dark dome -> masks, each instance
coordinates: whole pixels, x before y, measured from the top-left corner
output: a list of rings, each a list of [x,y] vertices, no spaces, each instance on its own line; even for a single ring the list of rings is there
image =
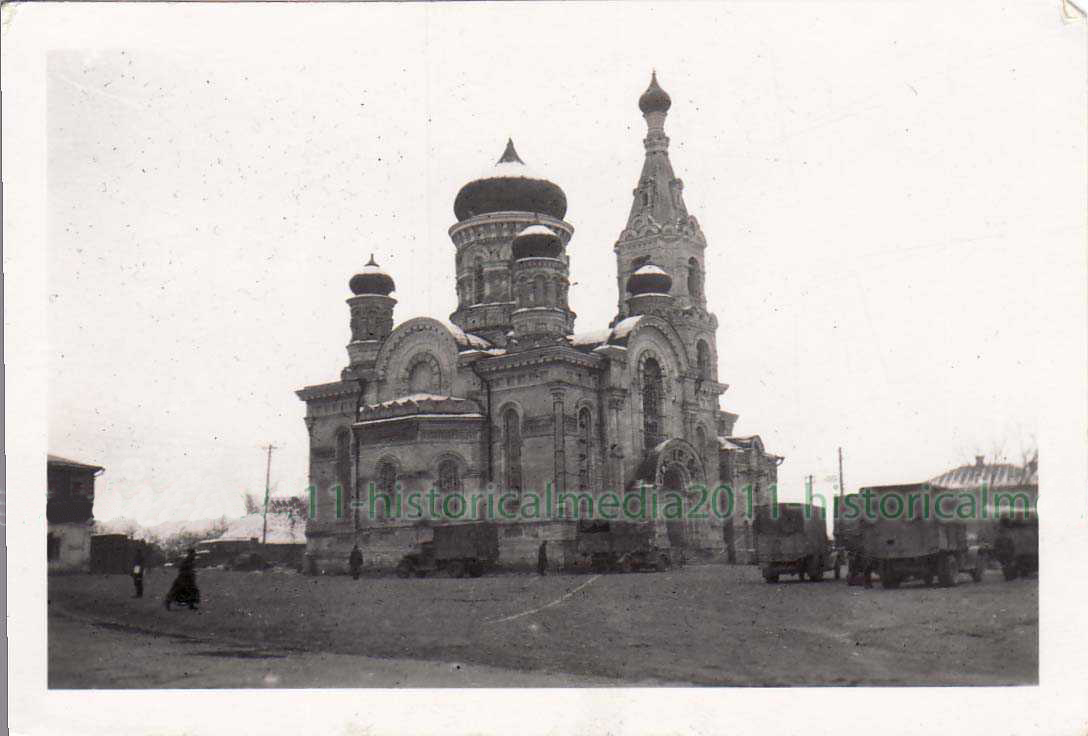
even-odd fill
[[[354,295],[382,295],[386,296],[396,288],[392,277],[381,269],[376,263],[372,254],[370,259],[361,272],[356,274],[350,279],[349,286]]]
[[[627,291],[633,295],[650,294],[667,294],[671,291],[672,278],[667,272],[653,264],[646,264],[635,271],[627,280]]]
[[[671,99],[667,93],[658,85],[656,78],[656,72],[653,72],[650,84],[646,91],[639,97],[639,108],[644,114],[652,112],[667,112],[671,106]]]
[[[477,215],[494,212],[512,211],[541,213],[560,219],[565,216],[567,207],[566,196],[559,186],[532,173],[518,156],[510,139],[503,154],[495,166],[482,176],[464,185],[455,197],[454,210],[458,221],[463,221]]]
[[[513,258],[517,260],[534,257],[558,258],[562,251],[562,242],[557,234],[546,226],[535,224],[522,230],[515,238],[512,246]]]

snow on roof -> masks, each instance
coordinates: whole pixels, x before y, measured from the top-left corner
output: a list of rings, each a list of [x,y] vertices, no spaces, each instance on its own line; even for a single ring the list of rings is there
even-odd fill
[[[393,399],[373,405],[366,408],[372,408],[397,406],[412,403],[418,403],[422,401],[447,401],[456,397],[424,393],[418,393]]]
[[[726,450],[739,450],[743,448],[733,443],[728,439],[724,437],[719,436],[718,438],[719,449]]]
[[[554,236],[557,234],[554,231],[546,226],[539,224],[534,224],[525,228],[518,233],[518,237],[534,235],[541,235]]]
[[[668,275],[666,271],[655,265],[651,264],[647,264],[642,266],[634,272],[634,274],[645,275],[653,274]]]
[[[461,328],[451,322],[443,320],[438,320],[449,330],[459,347],[485,350],[492,347],[491,343],[483,338],[473,334],[464,332]]]
[[[295,543],[304,544],[306,540],[305,532],[306,520],[300,517],[279,513],[268,513],[267,518],[267,535],[266,542],[271,543]],[[225,541],[248,540],[254,538],[261,539],[264,525],[264,519],[262,513],[254,513],[231,522],[224,534],[217,539]]]
[[[610,328],[588,331],[568,336],[567,340],[574,348],[594,348],[607,343],[625,340],[641,319],[642,315],[626,318]]]
[[[580,333],[569,336],[568,340],[574,347],[584,347],[595,346],[607,342],[612,333],[611,329],[606,328],[597,330]]]
[[[625,339],[634,329],[642,319],[642,315],[635,316],[626,318],[615,325],[612,330],[612,334],[610,339],[615,340]]]

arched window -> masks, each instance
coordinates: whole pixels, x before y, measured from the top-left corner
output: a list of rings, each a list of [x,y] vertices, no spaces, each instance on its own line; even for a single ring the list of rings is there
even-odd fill
[[[663,378],[660,366],[656,359],[648,357],[643,364],[641,378],[642,390],[644,443],[645,449],[651,449],[662,441],[662,419],[661,415],[663,388]]]
[[[409,391],[414,394],[423,393],[428,393],[433,394],[438,393],[438,383],[433,366],[429,360],[421,360],[413,365],[409,374]]]
[[[522,490],[521,443],[520,420],[516,410],[508,407],[503,416],[503,456],[505,472],[505,487],[502,492],[511,492],[519,496]]]
[[[454,458],[446,458],[441,461],[438,466],[438,491],[444,494],[457,493],[463,492],[463,488],[459,464]]]
[[[697,344],[697,367],[699,378],[706,380],[711,379],[711,363],[710,352],[706,342],[700,339]]]
[[[336,467],[336,483],[341,487],[343,494],[350,494],[353,486],[351,476],[351,472],[350,431],[345,427],[341,427],[336,434],[336,453],[335,457]]]
[[[688,263],[688,292],[691,297],[698,300],[703,298],[703,279],[701,269],[698,260],[692,256]]]
[[[579,479],[579,490],[590,490],[592,483],[592,416],[589,408],[583,407],[578,413],[578,445]]]
[[[478,304],[484,302],[485,296],[485,284],[483,263],[481,258],[477,257],[475,260],[473,281],[474,285],[474,303]]]
[[[377,481],[376,485],[378,517],[386,519],[391,517],[396,506],[397,484],[398,474],[396,465],[389,461],[381,461],[377,470]]]

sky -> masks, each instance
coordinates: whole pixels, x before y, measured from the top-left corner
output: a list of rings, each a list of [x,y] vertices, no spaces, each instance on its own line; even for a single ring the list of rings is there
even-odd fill
[[[347,362],[349,278],[373,255],[396,279],[396,321],[425,314],[445,319],[454,308],[453,200],[460,186],[498,159],[509,136],[526,163],[564,188],[572,226],[570,297],[578,332],[605,327],[616,309],[614,244],[626,220],[642,161],[645,126],[636,104],[653,68],[673,101],[666,125],[673,166],[705,235],[708,305],[717,316],[722,408],[740,414],[736,434],[760,434],[769,450],[787,457],[779,470],[780,498],[801,498],[805,475],[829,495],[842,446],[846,487],[928,479],[979,454],[1016,461],[1038,439],[1046,289],[1068,266],[1068,245],[1083,233],[1083,172],[1084,88],[1055,95],[1055,78],[1084,79],[1084,57],[1049,3],[815,3],[569,4],[562,11],[534,3],[162,8],[104,41],[92,37],[49,56],[47,208],[49,445],[52,452],[106,467],[96,486],[96,518],[129,517],[146,524],[243,513],[243,493],[263,494],[269,442],[274,494],[301,494],[307,486],[307,437],[297,388],[336,379]]]

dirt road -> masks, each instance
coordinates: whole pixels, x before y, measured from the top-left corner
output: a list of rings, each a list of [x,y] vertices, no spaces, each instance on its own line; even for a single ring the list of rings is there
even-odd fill
[[[164,611],[159,598],[170,582],[167,571],[154,571],[147,580],[148,598],[130,599],[130,580],[121,576],[67,576],[50,578],[50,687],[214,687],[427,686],[691,683],[713,685],[894,684],[1032,684],[1038,680],[1038,584],[1033,580],[1004,581],[992,571],[980,585],[964,580],[952,590],[908,585],[898,590],[852,588],[841,582],[764,584],[755,568],[704,564],[662,573],[594,576],[499,575],[473,579],[320,578],[289,574],[201,571],[198,578],[206,601],[199,611]],[[79,618],[79,624],[63,617],[61,610]]]

